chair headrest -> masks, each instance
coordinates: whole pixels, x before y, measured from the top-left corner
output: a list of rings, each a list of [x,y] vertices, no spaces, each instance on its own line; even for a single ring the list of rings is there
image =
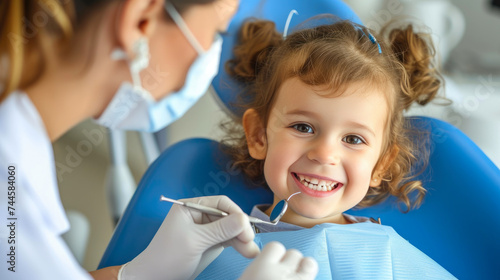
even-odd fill
[[[239,31],[242,24],[250,18],[270,20],[275,22],[277,30],[283,32],[288,16],[292,10],[296,10],[298,14],[294,15],[289,24],[288,33],[292,32],[294,27],[312,17],[322,14],[331,14],[336,16],[341,19],[347,19],[359,24],[363,24],[359,18],[347,4],[340,0],[315,0],[311,1],[297,0],[277,1],[255,0],[245,0],[240,2],[238,11],[232,20],[227,33],[223,37],[223,43],[218,75],[213,80],[212,85],[219,100],[223,108],[228,109],[228,113],[237,117],[241,117],[244,112],[236,106],[237,96],[242,93],[245,86],[229,76],[225,70],[225,63],[233,57],[233,50],[237,42]],[[222,3],[220,9],[224,9]]]

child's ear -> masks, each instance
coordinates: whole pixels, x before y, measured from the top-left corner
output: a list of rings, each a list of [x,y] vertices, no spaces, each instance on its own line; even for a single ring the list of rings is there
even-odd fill
[[[392,174],[387,174],[387,172],[399,153],[399,148],[396,146],[394,146],[389,149],[378,163],[373,173],[370,183],[370,187],[379,187],[384,180],[389,180],[390,181],[392,177]]]
[[[267,151],[267,144],[265,132],[265,128],[257,112],[253,109],[247,109],[244,114],[242,122],[248,146],[249,153],[254,159],[261,160],[265,159]]]

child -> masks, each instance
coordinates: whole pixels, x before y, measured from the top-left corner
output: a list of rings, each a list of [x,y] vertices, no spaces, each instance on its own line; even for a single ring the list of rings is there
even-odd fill
[[[357,206],[364,207],[375,205],[392,194],[409,209],[420,204],[426,191],[420,182],[411,180],[409,173],[417,158],[415,145],[408,137],[403,111],[414,102],[424,105],[435,97],[441,84],[439,74],[432,65],[433,47],[419,34],[414,33],[412,27],[391,30],[385,40],[361,26],[345,21],[297,31],[285,39],[276,31],[273,23],[268,21],[247,22],[241,29],[241,43],[234,49],[235,57],[228,67],[231,74],[249,85],[250,100],[245,106],[246,110],[240,123],[245,134],[233,135],[225,143],[230,145],[229,152],[237,165],[254,183],[267,185],[274,193],[274,204],[255,206],[252,215],[268,220],[272,209],[280,201],[299,191],[289,202],[288,210],[277,226],[256,225],[257,231],[264,232],[299,230],[300,231],[261,236],[261,241],[276,238],[286,242],[295,239],[293,246],[303,246],[295,240],[320,240],[328,252],[321,255],[329,261],[317,259],[320,265],[320,278],[337,273],[342,270],[349,271],[345,276],[364,278],[382,277],[384,271],[393,277],[437,277],[453,278],[450,274],[419,251],[403,241],[391,228],[375,224],[347,227],[340,225],[370,222],[369,218],[349,216],[343,212]],[[352,234],[351,228],[361,229],[366,236],[346,247],[332,249],[331,243],[354,242],[357,234]],[[368,251],[367,246],[386,242],[373,237],[380,228],[383,235],[392,238],[385,246]],[[332,267],[349,258],[360,261],[365,258],[370,262],[353,267]],[[390,257],[387,263],[381,260],[380,254],[387,249]],[[381,261],[375,273],[371,264]],[[306,255],[307,250],[314,242],[300,249]],[[398,262],[399,258],[412,261],[406,263]],[[331,270],[321,272],[327,264]],[[208,269],[218,265],[216,260]]]

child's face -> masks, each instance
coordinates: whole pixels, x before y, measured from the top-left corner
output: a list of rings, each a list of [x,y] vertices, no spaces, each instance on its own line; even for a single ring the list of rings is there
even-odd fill
[[[385,94],[373,89],[360,88],[355,85],[349,86],[344,94],[338,97],[328,97],[330,91],[315,90],[295,77],[286,81],[282,86],[270,114],[265,136],[257,133],[252,141],[248,134],[253,131],[245,128],[249,142],[249,151],[253,158],[265,159],[264,172],[267,183],[275,195],[273,206],[281,199],[286,199],[293,193],[302,192],[289,200],[289,209],[281,221],[308,226],[324,222],[345,223],[342,213],[358,204],[365,196],[370,186],[377,187],[381,182],[375,175],[374,169],[381,153],[385,124],[388,111]]]

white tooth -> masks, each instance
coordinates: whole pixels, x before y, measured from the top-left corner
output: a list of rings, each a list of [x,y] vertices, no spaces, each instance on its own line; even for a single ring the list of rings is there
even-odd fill
[[[318,182],[319,182],[317,178],[311,178],[310,182],[314,184],[318,184]]]
[[[326,181],[322,180],[320,180],[318,184],[318,185],[323,186],[327,185],[326,184]]]
[[[316,190],[317,190],[317,185],[311,184],[310,185],[311,189]]]
[[[327,188],[324,184],[322,187],[322,191],[327,191]]]
[[[304,181],[303,184],[307,187],[309,184],[307,181]]]
[[[331,185],[327,187],[327,190],[330,191],[332,190],[332,186]]]
[[[304,176],[302,175],[298,175],[298,176],[300,179],[300,181],[303,181],[304,180]]]

